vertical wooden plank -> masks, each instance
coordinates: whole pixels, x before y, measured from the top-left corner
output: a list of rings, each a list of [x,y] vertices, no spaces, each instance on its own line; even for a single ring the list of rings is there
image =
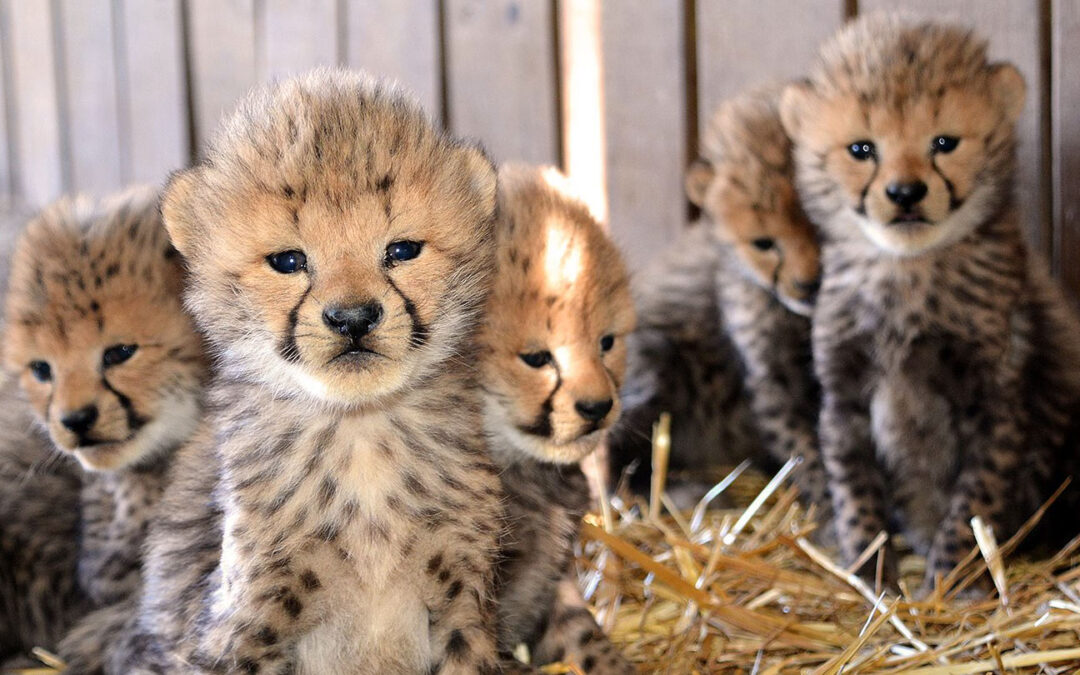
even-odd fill
[[[0,4],[0,202],[6,211],[11,206],[13,194],[12,163],[12,151],[11,136],[13,129],[9,127],[9,121],[12,117],[8,114],[9,106],[10,84],[10,38],[9,25],[6,19],[6,10]],[[6,225],[11,221],[5,220],[3,224]]]
[[[1074,0],[1054,0],[1051,13],[1053,23],[1051,48],[1052,98],[1052,152],[1053,216],[1056,234],[1055,267],[1074,300],[1080,298],[1080,51],[1076,50],[1080,42],[1080,4]]]
[[[565,173],[600,222],[608,222],[605,127],[604,81],[602,45],[602,0],[559,0],[559,62],[561,90],[562,152]]]
[[[413,92],[434,119],[440,119],[442,110],[439,41],[439,13],[438,0],[347,0],[345,7],[345,61],[349,66],[394,79]]]
[[[843,22],[845,9],[845,0],[816,0],[812,2],[791,2],[787,0],[725,0],[718,2],[698,0],[697,5],[697,28],[700,128],[704,128],[719,103],[747,88],[767,84],[802,75],[812,63],[821,42],[832,34]]]
[[[61,194],[64,189],[64,153],[61,136],[61,116],[54,45],[54,18],[51,0],[4,0],[5,24],[9,29],[12,84],[10,91],[15,92],[13,107],[15,156],[19,169],[15,191],[31,205],[40,206]]]
[[[449,125],[458,134],[481,139],[497,161],[513,160],[558,164],[557,109],[553,22],[553,6],[549,0],[447,0],[446,28]]]
[[[265,33],[261,42],[258,71],[260,80],[284,78],[321,65],[336,65],[338,61],[338,33],[337,0],[263,0],[264,24]]]
[[[194,112],[196,146],[200,149],[208,136],[212,134],[223,116],[232,110],[237,102],[256,82],[255,13],[254,0],[188,0],[189,50],[191,95]]]
[[[683,187],[683,177],[686,165],[686,118],[683,3],[648,0],[621,0],[616,3],[604,3],[602,13],[607,174],[611,230],[627,255],[632,269],[650,260],[680,232],[685,222],[687,210]]]
[[[121,0],[118,10],[119,51],[121,62],[121,94],[122,146],[126,151],[122,158],[122,167],[126,181],[161,183],[170,171],[186,166],[190,159],[187,88],[183,48],[182,10],[179,0]]]
[[[915,15],[938,21],[948,21],[972,27],[982,36],[990,40],[990,58],[1012,61],[1021,71],[1027,81],[1028,95],[1025,109],[1019,124],[1019,172],[1017,186],[1021,216],[1025,219],[1027,238],[1033,249],[1048,257],[1051,253],[1051,225],[1049,219],[1050,191],[1044,180],[1045,141],[1049,132],[1044,122],[1046,77],[1042,67],[1041,48],[1041,0],[907,0],[903,8]],[[860,11],[866,12],[878,9],[896,9],[894,0],[861,0]]]
[[[102,193],[114,190],[122,184],[120,161],[120,136],[112,7],[112,0],[62,0],[59,5],[63,81],[67,144],[70,149],[70,190]]]

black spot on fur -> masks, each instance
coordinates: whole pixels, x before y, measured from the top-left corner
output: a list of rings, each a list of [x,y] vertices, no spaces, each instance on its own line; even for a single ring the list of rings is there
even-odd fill
[[[441,554],[436,554],[430,558],[427,564],[427,574],[434,574],[442,565],[443,559]]]
[[[451,632],[446,648],[447,655],[453,658],[460,658],[468,654],[470,648],[467,641],[459,629]]]

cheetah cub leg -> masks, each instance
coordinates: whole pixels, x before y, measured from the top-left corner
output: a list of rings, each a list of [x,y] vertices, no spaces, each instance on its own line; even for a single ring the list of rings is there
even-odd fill
[[[563,660],[580,665],[583,671],[591,675],[627,675],[638,672],[620,653],[613,643],[605,635],[588,609],[574,580],[568,576],[559,583],[557,596],[546,629],[537,646],[534,661],[541,663],[549,663]]]
[[[461,675],[499,672],[496,642],[493,629],[493,612],[488,594],[491,586],[490,575],[477,573],[477,562],[471,558],[468,551],[461,551],[456,563],[438,553],[429,560],[427,570],[438,579],[437,589],[428,602],[431,609],[431,637],[433,644],[442,647],[443,659],[432,672],[442,675]]]
[[[1018,475],[1020,464],[1020,450],[1023,446],[1024,438],[1016,411],[1022,409],[1019,402],[985,390],[982,402],[984,409],[980,419],[972,427],[977,430],[971,439],[965,439],[966,453],[943,521],[937,531],[927,557],[925,588],[931,588],[937,574],[946,574],[954,568],[976,544],[970,524],[972,517],[978,516],[999,535],[1013,532],[1022,514],[1009,512],[1006,501],[1016,489],[1009,477]]]
[[[832,499],[836,532],[843,558],[849,563],[854,562],[880,532],[887,529],[886,484],[884,472],[876,460],[870,412],[861,379],[849,376],[854,372],[866,372],[865,361],[854,350],[832,349],[819,351],[816,346],[816,352],[823,354],[818,366],[824,392],[819,429],[821,447]],[[891,584],[898,578],[896,556],[890,543],[886,541],[884,553],[883,582]],[[864,579],[873,580],[876,575],[876,556],[857,571]]]

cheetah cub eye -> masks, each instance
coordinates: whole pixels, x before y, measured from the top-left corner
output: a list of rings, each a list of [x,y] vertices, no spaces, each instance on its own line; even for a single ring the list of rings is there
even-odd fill
[[[775,247],[775,243],[774,239],[767,237],[762,237],[751,240],[751,245],[758,250],[764,252],[770,251]]]
[[[307,263],[306,256],[302,251],[296,250],[289,250],[268,255],[267,260],[272,269],[282,274],[292,274],[296,272],[307,270]]]
[[[931,144],[931,151],[936,154],[947,154],[955,150],[961,139],[951,136],[943,135],[934,138]]]
[[[386,247],[385,263],[389,265],[414,259],[419,256],[423,246],[423,242],[419,242],[407,240],[393,242]]]
[[[859,140],[852,143],[848,146],[848,153],[854,158],[859,161],[865,161],[876,156],[876,147],[874,143],[868,140]]]
[[[47,362],[39,360],[29,362],[29,368],[33,376],[40,382],[49,382],[52,378],[51,367]]]
[[[551,351],[540,351],[520,354],[521,360],[529,366],[533,368],[540,368],[551,362],[552,356]]]
[[[120,364],[130,359],[136,352],[139,346],[131,344],[126,344],[122,345],[115,345],[105,350],[102,357],[102,363],[104,367],[108,367]]]
[[[600,340],[600,348],[602,352],[607,352],[611,350],[614,345],[615,339],[614,335],[610,334],[605,334]]]

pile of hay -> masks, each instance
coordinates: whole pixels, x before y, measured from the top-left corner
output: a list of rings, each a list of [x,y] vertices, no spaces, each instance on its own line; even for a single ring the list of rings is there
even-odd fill
[[[980,546],[925,599],[915,600],[925,562],[912,555],[902,560],[901,597],[871,587],[834,562],[834,557],[811,543],[815,517],[801,508],[782,479],[795,465],[791,462],[767,485],[739,466],[690,513],[674,508],[663,492],[665,438],[660,435],[654,465],[659,468],[650,501],[605,501],[603,512],[587,517],[583,532],[582,583],[601,623],[630,659],[647,673],[899,673],[948,674],[992,672],[1073,673],[1080,664],[1080,536],[1049,560],[1020,562],[1007,556],[1042,514],[1037,514],[1017,536],[999,546],[988,529],[975,522]],[[742,509],[709,509],[711,498],[735,492]],[[878,552],[883,536],[862,557],[867,561]]]

